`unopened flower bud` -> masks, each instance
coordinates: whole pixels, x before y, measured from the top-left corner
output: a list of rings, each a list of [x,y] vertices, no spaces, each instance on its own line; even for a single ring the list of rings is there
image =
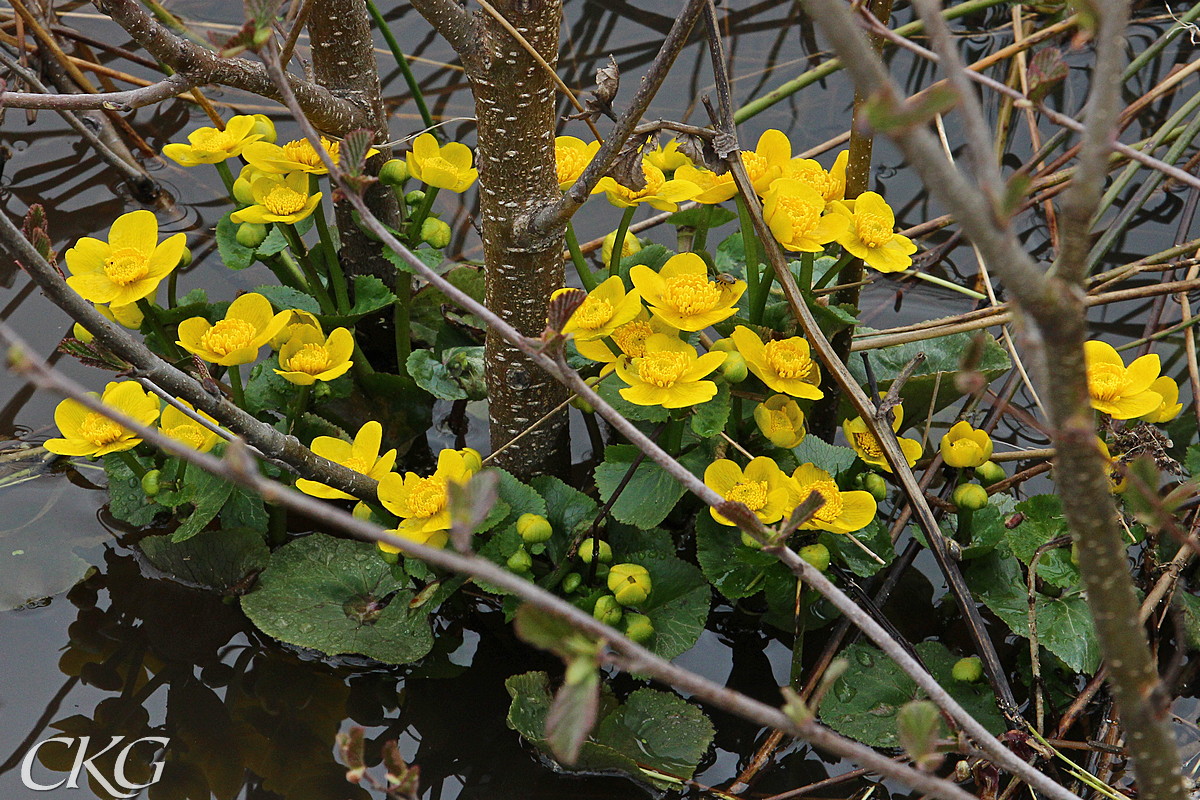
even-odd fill
[[[570,572],[563,579],[561,586],[564,593],[569,594],[575,592],[582,584],[582,576],[576,572]]]
[[[727,353],[726,357],[720,368],[722,378],[730,383],[739,383],[745,380],[748,376],[748,368],[745,359],[739,352],[734,351]]]
[[[445,248],[450,242],[452,233],[448,224],[441,220],[434,217],[428,217],[422,222],[420,234],[422,240],[434,248]]]
[[[986,489],[978,484],[967,483],[957,486],[952,496],[952,501],[960,510],[975,511],[987,507],[989,499]]]
[[[512,571],[518,573],[523,573],[529,571],[532,566],[532,558],[529,552],[523,546],[507,559],[506,566]]]
[[[593,617],[607,625],[614,626],[620,623],[624,613],[622,608],[615,597],[611,595],[602,595],[596,602],[593,608],[592,613]]]
[[[649,617],[642,614],[632,613],[625,614],[625,635],[636,643],[643,644],[650,640],[653,636],[655,631],[652,622]]]
[[[613,555],[611,545],[607,542],[593,537],[585,540],[579,547],[578,554],[581,560],[585,563],[591,563],[597,556],[600,563],[607,563],[611,562]]]
[[[193,255],[190,249],[185,246],[182,251],[177,267],[181,269],[185,269],[191,265],[193,260]]]
[[[952,667],[952,676],[955,680],[966,683],[975,683],[982,679],[984,672],[980,657],[972,656],[958,660]]]
[[[379,173],[379,180],[383,183],[390,186],[397,187],[401,186],[409,179],[409,171],[406,161],[402,159],[391,159],[382,166]]]
[[[821,572],[825,572],[831,564],[831,553],[825,545],[818,543],[799,548],[798,555],[805,561]]]
[[[1006,478],[1007,476],[1003,468],[995,462],[988,460],[974,469],[974,473],[984,486],[990,486]]]
[[[272,120],[264,114],[253,114],[254,124],[251,133],[258,134],[263,138],[258,140],[274,144],[277,140],[277,134],[275,126]]]
[[[888,489],[886,480],[880,475],[873,472],[864,474],[862,482],[863,488],[867,491],[874,497],[876,501],[883,501],[887,496]]]
[[[149,497],[154,497],[160,492],[160,484],[161,472],[157,469],[153,469],[145,473],[141,480],[141,487],[144,493]]]
[[[729,353],[736,352],[736,346],[732,338],[724,338],[714,341],[709,351],[731,352]]]
[[[518,519],[516,525],[518,533],[527,544],[534,544],[544,542],[550,539],[553,534],[552,526],[544,516],[531,513],[524,513]]]
[[[613,593],[619,603],[624,606],[635,606],[645,602],[652,590],[652,584],[649,572],[643,566],[630,563],[623,563],[612,566],[607,577],[607,586]]]
[[[255,249],[262,244],[268,233],[267,227],[263,224],[246,222],[240,224],[236,236],[237,242],[244,247]]]
[[[413,207],[420,205],[425,200],[426,194],[423,190],[414,190],[404,194],[404,202]]]

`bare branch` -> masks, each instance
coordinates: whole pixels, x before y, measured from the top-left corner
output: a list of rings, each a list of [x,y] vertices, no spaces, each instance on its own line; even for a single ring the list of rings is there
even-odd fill
[[[75,110],[104,109],[124,112],[160,102],[188,91],[201,83],[182,73],[177,73],[165,79],[147,86],[125,91],[89,94],[62,94],[26,92],[0,92],[0,107],[61,110]]]

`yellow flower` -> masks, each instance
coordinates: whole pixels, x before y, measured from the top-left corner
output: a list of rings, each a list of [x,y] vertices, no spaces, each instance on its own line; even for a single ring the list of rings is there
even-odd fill
[[[349,330],[343,327],[335,328],[326,339],[319,330],[308,326],[301,326],[279,351],[278,360],[281,368],[274,371],[295,385],[308,386],[317,381],[331,381],[347,372],[353,364],[351,358],[354,348],[354,339]]]
[[[289,309],[282,312],[288,315],[285,325],[268,343],[273,351],[278,351],[285,344],[302,328],[306,327],[314,329],[324,338],[323,330],[317,317],[310,312],[298,309]]]
[[[892,472],[891,467],[885,459],[881,445],[865,421],[860,416],[843,421],[843,432],[857,454],[867,464],[880,467],[888,472]],[[922,455],[923,449],[919,441],[903,438],[897,439],[909,467],[913,466]],[[898,405],[893,410],[892,430],[897,432],[901,429],[903,418],[903,407]]]
[[[803,399],[820,399],[824,393],[818,388],[821,380],[820,366],[812,357],[809,343],[803,337],[795,337],[763,343],[757,334],[743,326],[738,326],[731,336],[739,353],[743,356],[751,372],[772,390]]]
[[[753,415],[759,429],[770,442],[778,447],[789,449],[796,447],[802,442],[806,435],[805,417],[796,400],[782,394],[776,394],[763,403],[758,404],[754,410]]]
[[[677,330],[657,317],[652,317],[644,308],[640,308],[634,319],[619,326],[609,334],[609,338],[617,349],[615,350],[604,342],[597,339],[582,341],[576,340],[575,345],[578,352],[587,359],[604,364],[600,374],[607,375],[615,369],[616,364],[621,354],[630,358],[640,358],[645,355],[646,340],[652,335],[658,333],[677,338]]]
[[[254,120],[254,133],[261,135],[261,140],[270,143],[274,143],[277,138],[277,132],[274,123],[267,115],[259,113],[251,115]]]
[[[380,480],[391,472],[396,460],[397,451],[393,448],[380,456],[383,430],[380,423],[373,420],[364,424],[359,430],[352,443],[329,436],[319,436],[313,439],[310,448],[316,454],[376,480]],[[296,488],[309,495],[324,499],[354,499],[349,494],[312,480],[297,479]]]
[[[1106,473],[1108,480],[1110,493],[1117,494],[1123,493],[1128,487],[1128,478],[1121,464],[1121,460],[1112,456],[1109,447],[1098,435],[1095,442],[1106,463]]]
[[[652,313],[674,327],[689,332],[700,331],[733,315],[736,311],[735,305],[746,289],[745,281],[737,280],[730,284],[720,283],[709,279],[707,266],[702,258],[694,253],[682,253],[669,258],[658,273],[646,265],[634,265],[630,271],[631,281],[649,306]]]
[[[451,142],[439,147],[437,140],[432,134],[426,133],[417,137],[413,144],[413,148],[406,157],[410,175],[428,185],[458,193],[463,192],[473,184],[479,173],[472,167],[473,154],[470,148],[460,143]]]
[[[893,212],[880,195],[874,192],[865,192],[852,201],[843,201],[832,204],[835,214],[846,219],[849,224],[836,240],[850,253],[878,271],[887,273],[905,270],[912,265],[912,255],[918,249],[910,239],[894,232],[895,221]]]
[[[825,502],[809,521],[800,525],[801,529],[822,530],[838,534],[846,534],[862,529],[875,517],[877,504],[873,496],[867,491],[841,491],[828,472],[811,464],[801,464],[791,476],[797,504],[803,502],[813,492],[817,492]]]
[[[323,160],[307,139],[303,138],[289,142],[282,146],[266,142],[256,142],[246,147],[242,157],[252,166],[265,173],[280,174],[298,172],[321,175],[328,172]],[[340,143],[321,136],[321,144],[336,165],[340,162]],[[370,154],[378,153],[373,147]]]
[[[390,471],[379,480],[378,493],[379,501],[402,521],[391,534],[433,547],[444,547],[448,539],[451,521],[448,505],[448,487],[450,482],[467,483],[478,469],[461,451],[443,450],[439,455],[437,468],[432,476],[425,479],[410,471],[402,477]],[[398,552],[398,548],[380,542],[379,547],[386,552]]]
[[[690,182],[698,186],[703,191],[692,199],[701,204],[715,204],[728,200],[737,194],[737,187],[733,180],[732,170],[720,175],[709,170],[695,167],[689,164],[679,168],[675,174],[675,178]]]
[[[142,441],[136,434],[100,413],[92,411],[76,400],[66,399],[57,406],[54,417],[62,437],[49,439],[44,444],[45,449],[57,455],[97,457],[134,448]],[[159,398],[148,393],[135,381],[109,382],[100,398],[103,403],[145,425],[150,425],[159,417]],[[96,393],[88,393],[95,398]]]
[[[652,165],[666,173],[675,171],[684,166],[688,166],[692,164],[691,158],[679,151],[679,142],[673,138],[668,141],[666,145],[657,147],[645,155],[646,160]]]
[[[975,468],[990,460],[993,452],[993,442],[985,431],[976,429],[964,420],[958,422],[941,438],[940,449],[944,461],[948,466],[960,468]]]
[[[95,303],[94,306],[98,312],[108,320],[117,322],[128,329],[135,330],[140,329],[143,319],[143,312],[136,304],[132,304],[111,308],[107,305]],[[73,327],[73,336],[86,344],[92,343],[94,335],[80,324],[76,322]]]
[[[849,226],[849,220],[840,213],[823,214],[826,204],[824,198],[807,183],[793,179],[780,178],[772,183],[764,198],[764,218],[778,242],[787,250],[805,252],[821,252],[826,244],[844,236]]]
[[[245,364],[256,360],[260,348],[272,339],[282,328],[289,318],[288,311],[274,314],[270,303],[265,296],[255,293],[247,293],[234,300],[223,319],[214,324],[202,317],[191,317],[179,323],[177,344],[205,361],[225,366]]]
[[[205,427],[173,405],[168,404],[163,410],[158,429],[165,435],[201,452],[209,452],[221,438],[214,430]],[[217,421],[205,412],[196,410],[192,404],[179,398],[178,401],[214,425],[218,425]]]
[[[796,180],[808,184],[824,198],[827,203],[844,199],[848,151],[842,151],[836,158],[832,167],[827,172],[816,160],[795,158],[783,166],[781,178]]]
[[[255,115],[238,115],[230,118],[226,123],[223,131],[213,127],[202,127],[188,135],[189,144],[171,143],[163,147],[163,154],[184,167],[218,163],[242,154],[246,147],[264,138],[263,133],[256,129],[258,122]]]
[[[777,129],[768,129],[760,136],[754,151],[742,151],[740,156],[757,193],[763,195],[768,191],[772,183],[781,176],[783,168],[791,159],[791,144],[787,136]]]
[[[575,183],[600,147],[600,141],[585,142],[577,137],[569,136],[560,136],[555,138],[555,148],[557,179],[560,189],[567,189]]]
[[[643,162],[642,167],[646,185],[642,190],[636,191],[624,186],[611,177],[603,177],[593,190],[592,194],[604,192],[610,203],[617,207],[626,208],[645,203],[660,211],[676,211],[680,202],[692,199],[701,192],[699,187],[690,182],[677,179],[667,180],[662,170],[650,164]]]
[[[282,176],[273,174],[263,175],[255,179],[251,185],[251,193],[254,204],[231,213],[231,221],[239,223],[249,222],[263,224],[275,222],[293,224],[309,216],[321,201],[323,193],[319,192],[309,195],[309,177],[303,172],[297,171]]]
[[[68,285],[89,302],[125,306],[153,295],[159,284],[178,264],[185,250],[186,234],[177,233],[158,243],[158,224],[154,214],[146,210],[139,210],[119,216],[110,228],[107,241],[86,237],[80,239],[64,254],[71,276],[67,278]]]
[[[729,501],[741,502],[765,524],[778,522],[796,501],[786,476],[772,459],[760,456],[751,460],[744,471],[732,460],[722,459],[715,461],[706,468],[704,475],[705,485]],[[720,524],[731,526],[736,525],[710,507],[710,512],[714,520]]]
[[[713,398],[717,391],[716,383],[702,379],[721,365],[727,355],[722,352],[710,352],[698,357],[694,347],[686,342],[665,334],[653,334],[645,340],[645,351],[642,357],[617,360],[616,372],[630,387],[620,390],[621,396],[632,404],[650,406],[660,405],[666,408],[681,408],[700,404]]]
[[[278,174],[264,171],[252,165],[248,164],[243,166],[233,184],[233,195],[238,202],[244,205],[252,205],[256,202],[252,190],[252,183],[260,177]]]
[[[627,232],[623,241],[622,252],[622,258],[626,258],[642,250],[642,245],[639,239],[631,233]],[[608,265],[611,261],[612,252],[615,245],[616,230],[603,237],[601,252],[602,263]]]
[[[1158,411],[1163,403],[1163,395],[1151,388],[1160,373],[1160,362],[1158,354],[1149,354],[1136,359],[1126,368],[1121,357],[1111,345],[1096,339],[1083,343],[1090,399],[1092,407],[1119,420],[1138,418]]]
[[[616,328],[633,320],[641,309],[640,295],[636,289],[627,293],[622,279],[618,276],[613,276],[600,283],[586,298],[563,327],[562,334],[573,334],[577,342],[597,339],[611,335]],[[559,289],[552,294],[552,299],[562,293],[570,289]]]
[[[1159,424],[1168,422],[1174,419],[1181,413],[1183,406],[1179,401],[1179,387],[1177,383],[1167,376],[1160,376],[1150,386],[1150,390],[1161,395],[1163,399],[1158,409],[1140,418],[1145,421]]]

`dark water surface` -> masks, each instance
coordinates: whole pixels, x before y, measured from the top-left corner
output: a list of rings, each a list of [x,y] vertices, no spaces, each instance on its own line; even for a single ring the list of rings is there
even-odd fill
[[[494,608],[441,620],[437,650],[417,666],[387,669],[347,661],[321,662],[266,641],[245,622],[234,604],[153,577],[138,561],[134,534],[105,513],[102,471],[90,464],[46,466],[40,459],[23,459],[12,469],[30,469],[29,480],[0,488],[0,796],[9,800],[63,795],[30,791],[21,783],[19,761],[32,743],[54,735],[137,738],[166,727],[174,760],[149,794],[156,798],[224,796],[335,799],[366,796],[345,782],[333,751],[333,736],[351,724],[366,725],[370,742],[398,739],[404,756],[421,767],[423,798],[635,798],[645,792],[621,778],[558,775],[505,725],[504,677],[531,669],[556,669],[556,663],[513,641]],[[46,205],[59,253],[83,235],[102,235],[114,217],[138,207],[75,135],[48,112],[27,125],[23,112],[8,110],[0,139],[13,152],[0,181],[0,205],[14,219],[35,201]],[[622,64],[626,100],[673,18],[672,4],[568,0],[559,73],[569,85],[583,90],[611,52]],[[736,103],[743,103],[804,71],[815,53],[814,36],[791,1],[727,3]],[[179,202],[158,216],[165,232],[187,231],[196,262],[180,283],[182,291],[200,286],[218,300],[273,279],[263,266],[238,273],[223,269],[216,256],[211,227],[225,210],[215,170],[166,164],[154,173]],[[773,704],[788,676],[789,645],[749,627],[744,612],[717,604],[705,636],[679,663]],[[449,49],[406,4],[384,7],[438,118],[471,117],[471,99]],[[770,126],[787,132],[799,152],[844,131],[852,94],[839,73],[766,111],[740,128],[745,147]],[[10,263],[0,263],[0,317],[16,327],[40,355],[49,356],[71,325]],[[881,328],[969,310],[973,301],[947,290],[882,281],[865,291],[864,323]],[[58,398],[34,392],[11,374],[0,374],[0,456],[53,434],[52,413]],[[695,42],[687,48],[648,116],[705,122],[699,96],[712,91],[707,51]],[[903,228],[943,212],[927,200],[890,145],[878,144],[872,185],[891,201]],[[1110,258],[1113,265],[1171,246],[1185,193],[1158,193]],[[765,737],[763,731],[710,711],[718,732],[715,746],[696,776],[702,784],[727,784]],[[889,610],[913,641],[940,632],[951,609],[934,603],[943,590],[914,571]],[[780,792],[850,769],[794,744],[781,750],[754,790],[756,797]],[[157,149],[207,121],[181,102],[131,114],[134,126]],[[1007,6],[956,23],[972,60],[1012,41]],[[410,135],[421,125],[390,55],[379,58],[393,110],[392,138]],[[1123,304],[1098,309],[1093,318],[1115,337],[1140,337],[1147,305]],[[186,17],[235,27],[241,24],[240,4],[187,1],[171,7]],[[577,221],[581,241],[611,232],[620,214],[599,200]],[[1087,52],[1067,54],[1073,73],[1061,93],[1061,107],[1075,113],[1086,89]],[[105,40],[126,43],[126,36],[82,7],[64,21]],[[225,115],[278,110],[235,92],[210,93]],[[468,259],[480,255],[465,203],[454,213],[455,245]],[[1131,30],[1131,49],[1136,53],[1167,27],[1158,9]],[[1147,136],[1179,103],[1175,99],[1147,110],[1124,140]],[[893,69],[913,90],[933,80],[929,69],[897,55]],[[958,247],[940,268],[945,277],[971,276],[976,268],[969,248]],[[1014,420],[997,432],[1013,446],[1042,446],[1042,435]],[[99,390],[110,376],[60,357],[62,371]],[[1047,235],[1037,216],[1021,218],[1030,250],[1044,255]],[[1182,36],[1153,71],[1159,77],[1192,55]],[[1183,372],[1177,338],[1157,346],[1171,375]],[[1029,153],[1028,134],[1018,121],[1009,162],[1020,163]],[[474,203],[473,191],[459,199],[445,192],[438,200],[448,219],[454,202]],[[450,136],[472,142],[470,121],[450,122]],[[50,783],[64,776],[39,767],[34,777]],[[279,119],[281,141],[294,136],[294,126]],[[1176,711],[1194,721],[1196,712],[1182,700]],[[65,797],[100,797],[86,786]],[[861,783],[829,790],[846,797]],[[648,234],[670,245],[666,228]],[[1177,320],[1178,308],[1169,302],[1166,319]],[[583,136],[581,123],[564,131]],[[1134,83],[1130,99],[1147,87]]]

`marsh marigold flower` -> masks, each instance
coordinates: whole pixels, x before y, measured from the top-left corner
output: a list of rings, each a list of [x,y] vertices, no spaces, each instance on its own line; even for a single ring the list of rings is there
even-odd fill
[[[760,456],[751,460],[744,471],[732,460],[722,459],[715,461],[706,468],[704,475],[705,485],[729,501],[741,502],[766,525],[779,521],[796,501],[786,476],[773,459]],[[723,525],[734,526],[734,522],[726,518],[710,507],[710,512],[714,520]]]
[[[843,421],[843,431],[847,439],[860,458],[867,464],[879,467],[888,472],[893,472],[884,455],[882,447],[871,429],[860,416]],[[923,448],[919,441],[898,437],[898,442],[909,467],[913,466],[922,454]],[[900,429],[903,421],[903,407],[898,405],[893,408],[892,430],[897,433]]]
[[[801,252],[821,252],[825,245],[844,236],[849,226],[849,221],[844,215],[835,213],[825,214],[826,201],[810,184],[798,180],[780,178],[772,184],[764,199],[764,218],[778,242],[787,250]]]
[[[1160,376],[1150,386],[1150,390],[1162,395],[1162,402],[1156,410],[1141,417],[1143,421],[1159,424],[1168,422],[1176,418],[1181,413],[1183,406],[1179,401],[1179,385],[1168,376]]]
[[[647,338],[657,333],[677,338],[678,330],[656,317],[652,317],[644,308],[640,308],[634,319],[615,328],[608,337],[616,349],[599,339],[575,340],[575,346],[580,355],[590,360],[603,364],[601,375],[606,375],[614,370],[618,359],[622,356],[637,358],[644,356]]]
[[[758,335],[745,326],[738,326],[731,336],[738,351],[745,359],[749,370],[772,390],[803,399],[820,399],[824,394],[819,388],[821,377],[819,365],[812,357],[809,344],[803,337],[796,337],[764,343]]]
[[[585,142],[577,137],[569,136],[560,136],[555,138],[555,149],[557,180],[560,189],[566,190],[575,183],[600,147],[600,141]]]
[[[107,241],[86,237],[79,239],[74,246],[66,251],[65,258],[70,275],[66,283],[89,302],[125,306],[153,295],[159,284],[179,263],[186,245],[185,233],[174,234],[160,243],[158,239],[158,224],[154,214],[146,210],[139,210],[119,216],[110,227]]]
[[[753,415],[759,429],[768,440],[777,447],[788,449],[798,446],[806,436],[805,416],[795,399],[782,394],[777,394],[755,407]]]
[[[816,511],[811,519],[801,525],[801,529],[822,530],[837,534],[851,533],[864,527],[876,516],[877,504],[873,496],[867,491],[842,491],[828,472],[810,463],[799,465],[791,477],[797,504],[802,503],[814,491],[825,501]]]
[[[637,358],[617,360],[616,367],[617,375],[628,384],[629,388],[621,389],[620,394],[625,400],[636,405],[682,408],[707,402],[717,394],[717,386],[713,381],[702,380],[725,361],[726,353],[710,352],[698,357],[695,349],[691,344],[664,334],[654,334],[646,339],[644,355]]]
[[[448,505],[448,487],[451,481],[462,484],[469,480],[479,469],[462,451],[442,450],[434,474],[429,477],[422,477],[411,471],[402,476],[390,471],[379,480],[378,499],[387,509],[401,519],[398,529],[390,532],[397,536],[433,547],[444,547],[448,540],[451,521]],[[381,542],[378,547],[386,552],[398,552],[398,549]]]
[[[834,212],[848,220],[849,224],[837,240],[848,252],[864,261],[868,266],[885,273],[902,271],[910,267],[917,247],[910,239],[894,232],[895,220],[892,210],[880,195],[874,192],[864,192],[852,201],[844,201],[833,204]]]
[[[672,137],[666,144],[646,153],[645,158],[649,163],[666,173],[674,171],[684,166],[692,164],[691,158],[679,151],[679,142]]]
[[[844,199],[848,151],[842,151],[836,158],[832,167],[827,172],[816,160],[795,158],[783,166],[781,178],[796,180],[808,184],[822,196],[827,203]]]
[[[282,312],[288,316],[284,326],[268,343],[273,351],[278,351],[285,344],[302,328],[306,327],[311,328],[318,332],[323,340],[324,336],[322,327],[317,317],[310,312],[299,309],[289,309]]]
[[[93,411],[74,399],[65,399],[56,408],[53,418],[63,438],[51,438],[44,443],[45,450],[58,455],[97,457],[134,448],[142,441],[136,434],[101,413]],[[109,382],[99,399],[106,405],[144,425],[151,425],[158,418],[160,407],[158,397],[148,393],[135,381]],[[96,398],[96,393],[88,393]]]
[[[253,167],[265,173],[282,174],[297,172],[320,175],[327,174],[328,170],[319,154],[306,138],[291,141],[281,146],[267,142],[256,142],[248,146],[243,153],[244,159]],[[335,164],[340,163],[340,143],[321,136],[320,143]],[[372,148],[368,155],[375,155],[379,151]]]
[[[791,144],[786,134],[776,129],[768,129],[759,137],[754,151],[741,151],[741,158],[756,192],[761,195],[766,194],[772,183],[780,177],[784,167],[791,159]]]
[[[1110,493],[1117,494],[1123,493],[1128,487],[1128,480],[1119,458],[1113,457],[1107,443],[1097,435],[1095,442],[1106,464],[1106,475],[1108,479]]]
[[[693,199],[699,193],[701,188],[690,182],[677,179],[667,180],[662,170],[643,161],[642,168],[646,185],[642,190],[631,189],[619,183],[611,177],[603,177],[593,190],[591,194],[604,193],[611,204],[618,207],[625,208],[645,203],[660,211],[678,211],[678,203]]]
[[[415,178],[430,186],[458,193],[463,192],[474,183],[478,175],[477,169],[472,167],[473,159],[472,149],[461,143],[452,142],[440,147],[437,140],[431,133],[423,133],[413,141],[413,149],[406,156],[410,174]]]
[[[383,429],[379,422],[372,420],[362,426],[351,442],[328,436],[319,436],[313,439],[310,448],[316,454],[373,479],[380,480],[391,472],[396,460],[397,451],[393,448],[380,455]],[[312,480],[297,479],[296,488],[308,495],[324,499],[354,499],[349,494]]]
[[[694,184],[700,188],[701,192],[692,199],[701,204],[714,204],[727,201],[737,194],[737,187],[733,180],[733,172],[729,171],[719,175],[707,169],[695,167],[689,164],[681,167],[674,173],[677,179],[684,180]]]
[[[224,131],[213,127],[201,127],[187,136],[189,144],[171,143],[163,147],[163,155],[186,167],[218,163],[242,154],[246,147],[264,138],[264,131],[260,126],[259,115],[240,115],[231,117],[226,123]]]
[[[1158,354],[1149,354],[1136,359],[1126,368],[1121,357],[1112,346],[1102,341],[1092,340],[1084,343],[1084,350],[1090,399],[1092,407],[1118,420],[1132,419],[1156,412],[1163,403],[1163,396],[1151,388],[1160,373],[1160,360]]]
[[[348,329],[341,327],[334,329],[326,339],[320,331],[309,326],[300,326],[279,351],[278,357],[280,368],[274,371],[293,384],[307,386],[319,381],[330,381],[346,373],[353,364],[351,358],[354,348],[353,336]]]
[[[940,440],[940,451],[944,461],[949,466],[959,468],[975,468],[990,460],[992,455],[994,446],[990,437],[985,431],[973,428],[970,424],[964,420],[957,422]]]
[[[311,215],[321,201],[323,192],[309,193],[310,187],[308,177],[304,172],[293,172],[282,176],[273,174],[261,175],[251,183],[250,191],[254,204],[231,213],[231,221],[239,223],[246,222],[264,224],[276,222],[294,224]]]
[[[159,429],[163,434],[200,452],[210,452],[220,438],[214,430],[204,426],[173,405],[168,404],[163,410],[159,424]],[[217,421],[205,412],[196,410],[187,400],[176,399],[182,404],[212,424],[214,427],[218,425]]]
[[[626,292],[622,278],[614,276],[605,280],[592,290],[563,327],[562,334],[573,334],[576,342],[597,339],[611,335],[616,328],[633,320],[642,308],[638,290]],[[575,290],[559,289],[552,294],[552,299],[562,293]]]
[[[693,253],[682,253],[669,258],[658,273],[646,265],[635,265],[630,270],[630,278],[653,314],[677,329],[691,332],[700,331],[733,315],[736,311],[735,305],[745,291],[745,281],[738,280],[728,284],[709,280],[707,266],[701,257]]]
[[[177,344],[205,361],[225,366],[231,366],[249,363],[257,359],[260,348],[271,340],[283,327],[289,319],[289,312],[274,313],[269,301],[262,294],[248,293],[237,298],[230,305],[223,319],[214,324],[202,317],[192,317],[181,322],[178,329],[179,337]]]
[[[623,241],[621,258],[626,258],[639,252],[643,249],[641,242],[637,237],[627,231],[626,235]],[[602,263],[607,264],[611,263],[612,251],[615,246],[616,230],[603,237],[602,243],[601,254]]]

